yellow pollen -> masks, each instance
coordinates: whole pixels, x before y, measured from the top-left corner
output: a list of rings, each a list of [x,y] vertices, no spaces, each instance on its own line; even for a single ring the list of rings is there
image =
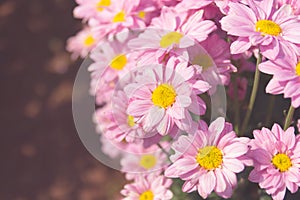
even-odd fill
[[[272,158],[272,164],[278,169],[279,169],[280,172],[284,172],[288,170],[292,165],[290,158],[286,155],[286,154],[280,153],[276,155]]]
[[[130,115],[128,115],[127,120],[127,124],[131,127],[135,126],[134,117]]]
[[[149,190],[144,192],[140,195],[139,200],[153,200],[154,199],[154,195],[152,191]]]
[[[167,34],[162,37],[160,41],[160,45],[162,48],[166,48],[174,44],[179,44],[180,41],[183,36],[181,33],[175,32],[171,32]]]
[[[100,12],[104,10],[104,7],[107,7],[111,5],[111,1],[109,0],[102,0],[98,2],[96,6],[97,10]]]
[[[270,20],[258,20],[255,25],[255,29],[257,32],[261,32],[261,33],[263,36],[267,35],[278,36],[282,31],[280,26],[274,22]]]
[[[144,19],[145,19],[146,13],[145,11],[139,11],[138,14],[137,14],[139,18]]]
[[[143,168],[148,170],[154,167],[155,166],[157,161],[155,156],[151,155],[143,155],[141,158],[139,163]]]
[[[127,59],[126,55],[122,54],[118,55],[114,58],[112,60],[110,64],[110,67],[113,69],[118,70],[122,70],[125,66],[127,63]]]
[[[300,75],[300,62],[298,62],[298,64],[296,66],[296,73],[299,77]]]
[[[93,45],[95,42],[95,40],[93,36],[90,35],[86,37],[84,41],[84,45],[88,47]]]
[[[161,84],[153,91],[152,96],[152,101],[154,105],[159,106],[163,108],[166,108],[170,106],[175,102],[176,94],[175,90],[174,89],[171,85],[165,84]]]
[[[198,150],[198,153],[196,157],[196,160],[199,165],[207,170],[212,170],[218,168],[222,163],[223,159],[223,155],[221,150],[214,146],[207,146]]]
[[[125,13],[126,12],[122,11],[118,13],[114,16],[113,21],[115,23],[120,22],[124,22],[125,20]]]
[[[196,56],[195,56],[192,61],[193,66],[194,65],[198,65],[202,67],[203,71],[204,71],[213,66],[213,61],[209,55],[205,54],[200,54]]]

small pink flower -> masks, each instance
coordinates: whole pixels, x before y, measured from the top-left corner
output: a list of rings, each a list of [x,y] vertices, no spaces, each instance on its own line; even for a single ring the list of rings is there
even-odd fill
[[[199,11],[187,18],[187,13],[178,13],[174,8],[164,7],[161,12],[161,16],[153,19],[151,24],[148,29],[147,29],[136,38],[129,42],[130,48],[135,49],[147,49],[146,51],[155,52],[158,58],[165,54],[169,53],[172,50],[179,48],[185,48],[194,45],[195,41],[203,41],[207,38],[210,33],[216,29],[214,22],[207,20],[203,20],[203,11]]]
[[[69,38],[67,42],[67,48],[66,46],[67,51],[71,52],[72,54],[72,59],[76,59],[80,56],[81,58],[85,58],[89,53],[96,45],[97,41],[95,37],[92,35],[91,30],[87,27],[86,27],[75,35],[75,36]]]
[[[201,77],[211,85],[212,87],[209,92],[213,92],[218,84],[223,85],[228,85],[230,81],[230,72],[235,72],[238,70],[231,63],[230,59],[230,55],[229,44],[222,39],[216,34],[210,36],[205,40],[199,44],[206,50],[203,50],[197,45],[187,48],[189,55],[189,60],[192,64],[201,66],[202,68]],[[217,45],[210,45],[215,44]]]
[[[130,143],[126,149],[126,150],[122,157],[120,162],[121,164],[121,171],[125,173],[126,175],[126,179],[131,180],[141,175],[153,174],[160,175],[163,170],[169,163],[166,155],[157,145],[153,145],[147,148],[143,148],[145,147],[140,143]],[[167,146],[167,143],[163,145],[163,146]]]
[[[100,136],[101,149],[103,153],[113,159],[118,158],[118,157],[123,155],[125,151],[126,154],[126,150],[129,144],[122,141],[123,142],[116,142],[109,139],[104,135],[102,133]]]
[[[151,174],[147,176],[141,176],[136,179],[133,183],[125,185],[123,191],[122,189],[121,194],[126,197],[124,197],[123,200],[152,200],[150,199],[157,200],[170,200],[173,196],[173,194],[169,189],[172,183],[172,180],[168,179],[163,176],[159,176],[152,174]]]
[[[170,134],[174,126],[178,127],[179,129],[192,133],[196,125],[192,119],[189,111],[199,115],[204,113],[206,107],[204,102],[197,95],[197,94],[206,92],[210,87],[208,83],[200,80],[196,81],[195,78],[195,68],[192,66],[188,66],[188,63],[173,57],[171,57],[166,66],[158,65],[147,66],[147,68],[142,69],[135,79],[135,81],[125,87],[125,91],[129,97],[129,105],[127,110],[128,114],[133,116],[137,119],[142,120],[143,127],[146,132],[155,130],[162,135]]]
[[[129,29],[140,28],[145,28],[145,23],[144,19],[139,16],[139,12],[142,10],[138,10],[140,2],[140,0],[120,0],[114,2],[109,9],[102,10],[101,16],[98,16],[89,20],[89,24],[95,36],[99,39],[101,39],[108,35],[109,38],[112,38],[116,34],[120,32],[125,31]]]
[[[251,149],[249,152],[249,157],[253,159],[254,167],[249,176],[250,181],[258,183],[261,188],[265,189],[267,193],[271,195],[274,200],[283,200],[287,189],[290,189],[291,193],[295,193],[300,185],[300,137],[296,137],[294,128],[290,127],[284,132],[278,124],[274,124],[271,130],[264,128],[261,130],[256,130],[253,132],[254,138],[250,143]]]
[[[172,178],[179,178],[185,181],[185,182],[182,188],[183,192],[191,192],[197,190],[200,195],[205,199],[214,190],[218,195],[224,198],[229,198],[232,194],[233,190],[237,185],[237,179],[236,174],[244,170],[243,157],[248,152],[247,138],[237,138],[236,133],[232,129],[231,124],[225,122],[224,118],[220,117],[210,124],[207,130],[203,125],[194,135],[180,136],[178,140],[172,147],[177,153],[176,157],[170,157],[174,163],[165,171],[165,176]]]
[[[280,58],[273,61],[267,61],[260,64],[259,68],[262,72],[273,75],[273,77],[268,84],[266,88],[266,92],[272,94],[284,94],[284,98],[291,98],[292,103],[293,107],[298,108],[300,105],[300,89],[299,91],[300,85],[300,60],[293,56],[289,56],[291,57]]]
[[[262,54],[269,59],[276,59],[279,55],[292,51],[296,54],[299,54],[299,48],[296,44],[300,44],[300,36],[298,33],[300,30],[300,24],[297,16],[293,15],[289,6],[288,5],[284,5],[274,12],[274,0],[263,0],[259,2],[258,1],[248,0],[248,6],[241,3],[233,3],[229,4],[230,9],[227,16],[223,17],[221,21],[222,29],[226,31],[229,35],[240,36],[237,40],[232,43],[231,48],[231,53],[235,54],[242,53],[249,49],[252,46],[258,46]]]

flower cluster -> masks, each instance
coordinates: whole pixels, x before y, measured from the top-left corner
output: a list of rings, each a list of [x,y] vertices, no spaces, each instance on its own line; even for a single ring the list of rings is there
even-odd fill
[[[171,192],[172,178],[183,180],[182,192],[189,193],[196,191],[201,197],[206,198],[213,192],[224,198],[230,198],[239,183],[237,174],[243,172],[246,166],[254,167],[249,176],[249,180],[256,183],[276,200],[284,199],[286,189],[293,193],[297,191],[300,184],[300,137],[296,136],[294,127],[290,127],[294,110],[300,106],[300,0],[176,0],[76,0],[78,5],[74,10],[74,17],[81,19],[85,26],[77,35],[70,38],[67,43],[67,50],[71,52],[73,58],[90,56],[92,62],[87,69],[91,74],[90,93],[95,96],[96,110],[93,118],[101,137],[102,151],[111,158],[120,158],[121,171],[125,174],[126,180],[133,181],[125,186],[121,193],[127,200],[169,200],[175,195]],[[228,87],[227,93],[238,107],[246,97],[248,85],[248,74],[256,71],[251,98],[255,99],[258,83],[258,74],[262,72],[273,76],[264,90],[273,95],[283,94],[284,98],[291,98],[291,109],[287,116],[284,131],[277,123],[270,129],[253,130],[254,140],[241,136],[252,128],[247,126],[254,101],[250,101],[243,126],[239,129],[239,114],[235,119],[234,127],[222,117],[217,117],[208,125],[202,119],[207,113],[208,108],[217,112],[217,116],[224,116],[225,109],[212,109],[214,102],[204,101],[217,94],[220,87]],[[257,59],[257,65],[253,64],[253,59]]]

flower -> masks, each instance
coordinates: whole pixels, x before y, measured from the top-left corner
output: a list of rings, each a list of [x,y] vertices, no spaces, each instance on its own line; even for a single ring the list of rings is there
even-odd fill
[[[271,130],[265,128],[253,131],[254,139],[252,139],[250,143],[251,149],[249,152],[249,157],[253,159],[254,167],[249,176],[250,181],[258,183],[261,188],[265,189],[267,193],[271,195],[274,200],[280,200],[284,199],[286,188],[293,193],[295,193],[300,185],[300,137],[296,137],[294,128],[290,127],[285,131],[277,124],[275,122]]]
[[[105,9],[100,13],[102,14],[90,19],[88,23],[92,30],[94,34],[99,40],[103,38],[108,35],[109,38],[113,37],[116,34],[120,32],[125,31],[129,29],[140,28],[144,28],[145,24],[144,19],[140,17],[138,13],[142,11],[140,6],[140,0],[121,0],[113,2],[109,9]]]
[[[277,0],[277,4],[279,8],[280,6],[285,5],[291,5],[293,14],[296,15],[300,15],[300,1],[298,0]]]
[[[123,191],[122,189],[121,194],[126,197],[124,197],[123,200],[169,200],[173,197],[173,193],[169,190],[170,185],[171,186],[172,182],[171,180],[166,178],[163,176],[157,176],[153,174],[151,174],[147,176],[141,176],[139,177],[132,183],[125,185]]]
[[[76,59],[80,56],[81,58],[85,58],[89,53],[96,45],[97,41],[95,37],[92,34],[90,28],[86,27],[75,35],[76,36],[71,37],[68,39],[66,48],[67,50],[68,51],[72,53],[72,59]]]
[[[206,107],[204,102],[196,95],[198,94],[206,92],[210,87],[208,83],[200,80],[196,81],[194,76],[195,74],[195,70],[193,66],[188,66],[188,62],[181,61],[175,57],[171,57],[165,66],[161,65],[152,65],[142,69],[135,79],[135,81],[125,87],[125,91],[129,98],[129,105],[127,111],[127,113],[139,120],[142,120],[143,127],[146,132],[155,130],[162,136],[169,134],[174,126],[175,125],[180,129],[187,132],[192,132],[196,129],[196,124],[191,117],[190,112],[192,112],[199,115],[204,113]]]
[[[150,26],[145,31],[138,36],[138,38],[134,39],[129,42],[129,47],[133,49],[145,49],[145,53],[154,52],[154,54],[158,59],[171,51],[177,50],[177,48],[185,48],[194,45],[195,41],[201,42],[205,40],[211,32],[217,29],[213,21],[203,19],[203,10],[195,13],[187,18],[187,13],[178,13],[174,8],[164,7],[163,6],[160,17],[153,18]]]
[[[300,44],[300,36],[298,33],[300,30],[300,24],[297,16],[293,15],[289,5],[282,5],[277,11],[273,12],[274,6],[274,0],[263,0],[259,3],[256,1],[248,0],[248,6],[241,3],[233,3],[229,4],[230,9],[227,16],[223,17],[221,20],[222,29],[226,31],[230,35],[239,36],[237,40],[232,43],[231,48],[231,53],[235,54],[242,53],[249,49],[252,45],[258,47],[263,55],[268,58],[274,60],[280,55],[285,54],[290,51],[294,51],[296,55],[299,54],[299,48],[296,44]]]
[[[121,171],[125,173],[126,175],[126,179],[131,180],[141,175],[153,174],[160,175],[163,170],[169,163],[166,154],[155,144],[147,148],[143,148],[145,147],[140,143],[130,143],[126,149],[126,153],[124,153],[122,158],[121,159],[120,164],[121,162]],[[162,144],[167,150],[167,147],[168,143],[162,143]]]
[[[266,88],[266,92],[272,94],[284,94],[284,98],[291,98],[292,104],[294,108],[300,107],[300,89],[299,91],[300,85],[300,59],[293,56],[289,56],[282,59],[277,59],[273,61],[268,61],[264,62],[259,65],[259,70],[265,73],[273,75],[272,79],[271,79]]]
[[[199,126],[199,128],[195,135],[180,136],[177,142],[173,144],[173,148],[177,154],[176,157],[171,157],[173,164],[166,169],[165,176],[172,178],[179,178],[185,181],[185,182],[182,188],[183,192],[191,192],[197,190],[200,195],[205,199],[214,190],[218,195],[224,198],[229,198],[237,184],[237,178],[235,173],[241,172],[244,168],[242,157],[248,152],[247,138],[237,138],[236,133],[232,129],[232,124],[226,123],[224,118],[220,117],[213,121],[207,129],[203,126]]]

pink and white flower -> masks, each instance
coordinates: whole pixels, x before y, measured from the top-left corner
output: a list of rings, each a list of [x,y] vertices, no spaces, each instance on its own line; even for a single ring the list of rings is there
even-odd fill
[[[290,127],[285,132],[278,124],[274,124],[271,130],[264,128],[261,130],[257,130],[253,131],[254,139],[252,139],[250,143],[251,149],[249,152],[249,157],[253,159],[254,167],[249,176],[250,181],[258,183],[261,188],[265,189],[267,193],[271,195],[274,200],[283,200],[287,189],[291,191],[291,193],[295,193],[300,185],[300,137],[296,137],[294,128]]]
[[[138,38],[134,39],[129,42],[129,47],[133,49],[144,49],[146,54],[151,53],[158,58],[160,58],[171,51],[176,51],[177,48],[185,48],[193,45],[196,41],[200,42],[205,40],[211,32],[217,29],[213,21],[203,19],[203,10],[197,12],[191,16],[187,18],[187,13],[179,13],[173,8],[164,7],[161,12],[161,16],[153,19],[151,24],[148,29],[146,29],[144,33],[141,33]]]
[[[72,53],[72,59],[76,59],[80,56],[81,58],[85,58],[89,53],[96,45],[97,41],[95,37],[93,35],[90,29],[91,28],[86,27],[75,35],[76,36],[71,37],[68,39],[66,48],[67,50],[68,51]]]
[[[266,88],[266,92],[272,94],[284,94],[284,98],[291,98],[292,103],[293,107],[298,108],[300,105],[300,89],[299,91],[300,85],[300,60],[293,56],[289,56],[291,57],[286,57],[282,59],[277,59],[273,61],[268,61],[264,62],[259,65],[259,70],[265,73],[273,75],[272,79],[271,79]]]
[[[300,43],[300,36],[298,33],[300,30],[300,24],[297,16],[293,15],[291,7],[288,5],[284,5],[274,12],[274,0],[263,0],[259,2],[258,1],[248,0],[248,6],[241,3],[229,3],[230,9],[227,16],[223,17],[221,21],[222,29],[226,31],[230,35],[238,36],[238,39],[231,44],[231,53],[236,54],[245,52],[252,46],[258,47],[263,55],[268,58],[273,60],[280,56],[284,55],[288,52],[292,51],[299,55],[299,47],[296,46]]]
[[[141,144],[143,143],[131,143],[126,150],[126,154],[125,152],[122,157],[120,162],[121,164],[121,171],[125,173],[126,175],[126,179],[131,180],[137,177],[142,175],[153,174],[159,175],[165,168],[169,163],[166,155],[156,144],[146,148]],[[167,143],[163,143],[162,145],[167,149]]]
[[[173,144],[173,148],[177,154],[176,158],[171,158],[174,163],[166,169],[165,176],[172,178],[179,178],[185,181],[185,182],[182,188],[183,192],[190,192],[198,190],[198,192],[203,198],[207,198],[210,193],[214,191],[220,196],[224,198],[229,198],[232,194],[233,190],[237,185],[237,180],[236,173],[243,171],[244,166],[242,157],[247,153],[248,149],[247,143],[248,139],[246,138],[237,138],[236,133],[232,129],[232,125],[225,122],[224,118],[221,117],[212,122],[208,129],[203,129],[200,127],[194,135],[180,136],[177,142]]]
[[[125,87],[125,91],[129,97],[129,105],[127,111],[128,114],[133,116],[137,119],[142,121],[143,127],[146,132],[156,130],[161,135],[171,134],[172,128],[177,127],[184,131],[191,133],[195,130],[196,124],[192,119],[189,111],[199,115],[204,113],[206,108],[205,104],[197,94],[206,92],[210,87],[208,83],[200,80],[196,81],[195,78],[195,68],[192,66],[188,66],[187,62],[171,57],[166,66],[158,65],[147,66],[147,68],[143,68],[140,73],[136,76],[135,81]]]
[[[173,196],[173,194],[169,189],[172,183],[172,180],[168,179],[163,176],[157,176],[153,174],[151,174],[147,176],[141,176],[136,179],[133,183],[125,185],[123,191],[122,189],[121,194],[126,197],[124,197],[123,200],[151,200],[149,199],[158,200],[170,200]]]

